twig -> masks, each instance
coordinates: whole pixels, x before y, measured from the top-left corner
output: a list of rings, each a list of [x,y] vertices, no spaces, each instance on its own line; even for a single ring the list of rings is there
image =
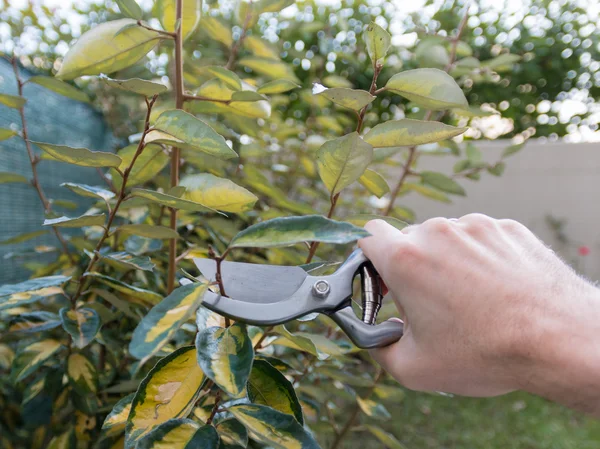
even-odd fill
[[[305,262],[307,264],[311,262],[314,256],[319,245],[319,242],[311,242],[309,249],[309,253]],[[327,215],[327,218],[331,218],[336,207],[338,199],[340,194],[338,193],[329,198],[331,203],[330,208]]]
[[[40,183],[37,168],[40,159],[33,151],[29,140],[27,123],[24,111],[24,105],[18,108],[21,121],[22,129],[22,137],[24,141],[29,159],[32,172],[32,178],[31,185],[35,188],[44,209],[45,214],[51,213],[51,205],[46,196]],[[56,227],[52,227],[53,231],[60,243],[64,252],[69,258],[71,263],[75,264],[76,260],[69,250],[67,243],[62,234]],[[17,83],[19,97],[24,98],[23,91],[24,82],[20,78],[16,56],[10,59]]]
[[[211,425],[219,407],[218,407],[221,400],[222,391],[219,389],[216,394],[215,397],[215,401],[209,417],[206,422],[207,425]]]
[[[75,307],[76,302],[83,292],[86,282],[86,275],[92,270],[99,259],[100,250],[105,241],[110,236],[110,229],[120,207],[126,196],[125,190],[129,176],[137,159],[143,151],[145,138],[150,128],[150,119],[152,108],[157,98],[157,94],[150,100],[146,99],[147,110],[143,132],[136,151],[129,165],[123,173],[123,178],[121,188],[116,203],[111,212],[104,228],[104,232],[93,251],[93,255],[85,270],[78,279],[78,287],[71,299],[72,306]]]
[[[176,33],[163,30],[156,29],[144,24],[141,20],[137,20],[137,25],[145,29],[164,35],[172,39],[176,39]]]
[[[458,44],[466,26],[469,17],[468,13],[470,8],[470,4],[471,3],[467,4],[465,12],[460,22],[456,36],[452,40],[451,51],[448,64],[446,65],[445,70],[447,73],[451,69],[456,59],[457,50]]]
[[[114,193],[118,193],[118,191],[115,186],[111,179],[107,177],[105,173],[99,168],[97,166],[96,170],[99,175],[105,182]]]
[[[270,326],[265,329],[264,328],[264,332],[260,339],[258,340],[254,347],[254,349],[255,351],[261,348],[264,341],[273,328],[273,326]]]
[[[183,109],[184,101],[183,59],[183,43],[182,28],[183,0],[176,0],[176,22],[178,25],[174,38],[175,56],[175,79],[176,109]],[[172,238],[169,242],[169,255],[167,285],[167,290],[170,295],[175,286],[175,282],[177,251],[177,240]],[[179,148],[173,147],[171,151],[171,158],[170,177],[171,187],[175,187],[179,184],[180,154]],[[174,232],[177,228],[177,210],[171,207],[170,212],[170,227]]]
[[[241,34],[239,38],[232,46],[230,52],[229,58],[225,66],[226,69],[231,70],[234,68],[236,59],[239,49],[246,37],[246,35],[249,25],[250,20],[252,16],[252,0],[248,4],[248,10],[244,22]]]

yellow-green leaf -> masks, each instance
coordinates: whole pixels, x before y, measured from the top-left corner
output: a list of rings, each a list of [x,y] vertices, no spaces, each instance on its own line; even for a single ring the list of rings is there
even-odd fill
[[[342,137],[325,142],[317,152],[317,159],[319,175],[333,196],[360,178],[371,161],[373,154],[373,150],[372,146],[361,139],[357,132],[353,132]]]
[[[401,220],[392,217],[386,216],[381,216],[373,214],[359,214],[348,217],[344,220],[357,226],[363,227],[368,221],[375,220],[382,220],[395,227],[398,229],[402,229],[408,225],[407,223]]]
[[[184,142],[180,146],[185,149],[200,151],[222,159],[228,159],[237,157],[237,153],[227,145],[224,138],[213,130],[208,124],[188,113],[181,110],[169,110],[162,113],[158,118],[155,124],[155,128],[168,134]]]
[[[366,91],[357,89],[339,88],[326,88],[319,84],[315,83],[313,87],[313,94],[320,95],[326,98],[334,103],[343,107],[358,111],[369,104],[377,98]]]
[[[28,79],[27,82],[37,84],[55,92],[59,94],[77,101],[89,103],[90,100],[86,93],[74,86],[53,77],[41,76],[35,76]]]
[[[105,214],[100,214],[96,215],[83,215],[75,218],[63,216],[57,218],[51,219],[45,219],[43,223],[44,226],[62,227],[74,227],[97,226],[103,226],[105,222]]]
[[[116,279],[97,273],[92,272],[87,274],[86,277],[90,277],[120,292],[132,297],[140,299],[147,303],[154,305],[161,301],[162,296],[154,292],[130,285]]]
[[[242,91],[234,92],[231,97],[231,102],[251,102],[268,100],[264,96],[253,91],[245,90],[247,91]]]
[[[410,119],[401,119],[399,120],[389,121],[379,124],[374,127],[364,136],[364,140],[376,148],[385,147],[411,146],[431,143],[451,138],[466,132],[467,128],[461,128],[448,125],[434,121],[425,121]]]
[[[294,416],[300,424],[304,423],[302,412],[302,408],[291,383],[287,378],[268,362],[264,360],[255,360],[253,364],[251,374],[247,386],[247,390],[248,398],[252,403],[265,405],[284,413]]]
[[[137,159],[130,173],[127,184],[128,187],[145,183],[147,181],[156,177],[161,170],[168,164],[169,157],[166,153],[159,145],[153,144],[147,144]],[[119,168],[122,172],[130,165],[137,150],[137,144],[127,146],[119,151],[118,155],[122,160]],[[120,175],[115,171],[111,170],[113,182],[117,188],[120,188],[122,183]]]
[[[366,169],[362,176],[359,178],[359,182],[372,194],[380,198],[382,197],[390,191],[389,187],[382,175],[375,171],[370,169]]]
[[[8,172],[0,172],[0,184],[9,183],[20,183],[29,184],[29,180],[24,176],[19,174]]]
[[[221,43],[227,47],[231,47],[233,43],[231,29],[224,24],[221,20],[216,17],[212,17],[208,16],[203,18],[202,25],[201,29],[207,33],[211,38]]]
[[[133,400],[126,427],[126,448],[133,448],[137,442],[154,428],[168,420],[187,416],[191,411],[200,395],[201,389],[206,377],[198,365],[195,346],[188,346],[179,349],[159,361],[150,371],[140,385]]]
[[[133,19],[138,20],[142,19],[143,14],[141,9],[135,0],[115,0],[122,14],[128,17]]]
[[[106,152],[92,151],[85,148],[76,148],[67,146],[31,141],[50,156],[52,159],[81,166],[92,167],[118,167],[121,163],[121,158],[114,154]]]
[[[149,257],[137,256],[124,252],[115,252],[113,253],[105,253],[99,254],[99,257],[110,265],[114,266],[114,267],[126,270],[134,269],[138,270],[153,271],[154,266]]]
[[[114,406],[103,422],[102,429],[104,435],[109,437],[121,434],[125,429],[126,424],[131,408],[132,403],[135,393],[132,393],[119,400]]]
[[[167,227],[163,226],[144,224],[125,224],[116,229],[124,234],[141,236],[143,237],[157,239],[175,239],[179,237],[177,231]]]
[[[26,104],[26,99],[22,97],[0,93],[0,104],[4,105],[11,108],[18,109],[22,108]]]
[[[328,219],[320,215],[274,218],[250,226],[236,235],[230,243],[230,247],[270,247],[287,246],[298,243],[315,241],[327,243],[341,244],[349,243],[369,235],[368,232],[351,224]]]
[[[377,419],[384,420],[391,418],[391,416],[387,410],[384,406],[369,398],[364,399],[358,396],[356,398],[358,404],[360,408],[364,413],[370,417]]]
[[[508,147],[503,151],[502,157],[504,158],[514,154],[518,152],[523,148],[525,144],[523,143],[519,143],[521,144],[515,144]]]
[[[482,62],[482,66],[489,68],[498,72],[504,72],[512,70],[513,65],[521,60],[521,56],[513,54],[504,53],[496,57],[486,61]]]
[[[10,129],[0,128],[0,141],[2,141],[10,138],[17,135],[18,134],[17,131]]]
[[[229,408],[229,410],[248,430],[251,435],[254,439],[275,449],[320,449],[320,447],[312,435],[305,430],[293,416],[278,411],[266,406],[257,404],[249,405],[236,405]]]
[[[274,333],[281,336],[277,338],[271,343],[274,345],[278,345],[291,348],[297,350],[308,353],[315,356],[320,360],[324,360],[330,357],[329,355],[318,350],[312,340],[304,336],[293,334],[283,325],[279,325],[274,328]]]
[[[35,231],[27,233],[19,234],[13,237],[11,237],[5,240],[0,241],[0,245],[5,245],[12,244],[21,243],[34,238],[44,235],[49,232],[45,230],[41,230],[39,231]]]
[[[31,374],[40,366],[52,357],[57,352],[63,347],[59,341],[52,339],[45,339],[47,340],[38,341],[28,345],[19,350],[12,365],[11,375],[14,382],[22,380]]]
[[[14,359],[14,353],[12,349],[8,345],[4,344],[0,344],[0,368],[6,370],[10,369]]]
[[[278,59],[280,55],[280,51],[260,37],[254,35],[250,35],[245,38],[244,42],[244,46],[255,56],[276,59]]]
[[[98,388],[98,375],[95,367],[92,361],[87,357],[81,353],[77,352],[72,352],[67,359],[67,368],[66,373],[70,384],[78,395],[95,395]]]
[[[196,344],[198,363],[203,372],[222,389],[233,397],[239,397],[244,391],[253,364],[254,352],[252,342],[248,335],[245,325],[237,323],[227,328],[211,327],[199,332],[196,337]]]
[[[391,35],[385,30],[374,22],[372,22],[368,25],[363,37],[364,41],[366,45],[368,53],[372,61],[374,67],[385,57],[391,44]]]
[[[208,173],[201,173],[203,174],[188,175],[181,180],[180,185],[187,189],[181,198],[203,204],[207,207],[227,212],[239,213],[252,209],[258,198],[248,190],[236,184],[228,179],[218,177]]]
[[[193,283],[176,289],[158,304],[152,308],[136,327],[129,345],[129,353],[143,362],[148,359],[161,349],[173,336],[186,321],[191,318],[201,303],[208,284]]]
[[[385,87],[388,90],[398,94],[408,99],[425,108],[435,110],[455,108],[463,108],[469,106],[462,90],[453,78],[443,71],[435,68],[425,68],[421,69],[408,70],[397,74],[390,78]]]
[[[201,68],[209,73],[223,81],[229,88],[236,90],[240,90],[242,87],[242,82],[238,76],[233,72],[223,67],[217,66],[207,66]]]
[[[156,32],[148,30],[139,26],[133,26],[135,19],[120,19],[99,24],[81,36],[65,56],[56,77],[65,80],[73,79],[83,75],[96,75],[102,73],[112,73],[130,66],[145,56],[164,36]]]
[[[366,429],[372,434],[388,449],[405,449],[403,445],[391,434],[385,431],[379,427],[371,425],[365,425]]]
[[[192,34],[196,29],[200,21],[202,13],[202,0],[183,0],[182,23],[182,33],[184,40]],[[159,9],[159,16],[164,29],[171,32],[176,32],[176,8],[177,0],[159,0],[157,5]]]
[[[136,188],[131,191],[131,196],[136,197],[144,198],[151,201],[171,208],[195,212],[216,212],[216,210],[194,201],[192,201],[175,196],[163,193],[149,190]]]
[[[70,428],[62,433],[58,435],[53,437],[48,444],[47,449],[74,449],[76,446],[76,437],[74,432],[72,428]]]
[[[101,324],[100,318],[95,310],[90,308],[81,308],[74,310],[65,307],[59,310],[60,315],[64,329],[71,335],[73,343],[77,348],[83,348],[89,344],[94,339],[100,328]]]
[[[11,318],[8,328],[8,331],[12,333],[33,333],[51,329],[52,329],[61,325],[60,319],[57,314],[45,311],[32,311],[34,312],[21,313]]]
[[[107,201],[111,199],[115,196],[114,192],[107,190],[103,188],[81,184],[67,182],[59,185],[67,188],[77,194],[85,197],[98,198]]]
[[[118,89],[143,95],[147,97],[150,97],[161,94],[168,91],[168,87],[163,84],[137,78],[122,80],[109,78],[109,77],[103,75],[100,76],[100,80],[109,86]]]
[[[237,419],[229,418],[218,422],[217,426],[219,435],[222,441],[228,445],[235,446],[239,446],[246,448],[248,444],[248,433],[246,429]]]
[[[278,59],[265,58],[250,56],[239,59],[239,65],[245,66],[259,74],[272,79],[286,79],[294,82],[298,82],[298,79],[293,71],[292,66]]]
[[[455,181],[451,178],[441,173],[437,172],[427,171],[421,172],[421,179],[423,183],[442,191],[453,194],[460,195],[464,196],[466,193],[462,186]]]
[[[264,84],[257,89],[257,93],[262,94],[277,94],[286,92],[300,87],[300,85],[296,83],[286,79],[280,79],[271,81]]]
[[[135,445],[136,449],[208,449],[217,449],[220,447],[219,442],[219,435],[213,426],[207,425],[201,427],[197,422],[190,419],[184,419],[180,418],[167,421],[154,429]]]

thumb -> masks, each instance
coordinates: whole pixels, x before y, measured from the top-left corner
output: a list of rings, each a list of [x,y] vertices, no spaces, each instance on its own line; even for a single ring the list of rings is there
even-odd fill
[[[405,334],[400,340],[388,346],[369,350],[370,354],[383,369],[405,387],[410,388],[414,383],[414,369],[416,360],[414,342],[410,335]]]

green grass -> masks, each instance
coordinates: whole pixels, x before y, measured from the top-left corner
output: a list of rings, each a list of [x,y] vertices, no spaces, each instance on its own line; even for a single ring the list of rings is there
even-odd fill
[[[483,399],[435,396],[422,393],[408,392],[402,404],[390,409],[393,417],[390,429],[407,449],[588,449],[600,449],[600,421],[572,411],[537,397],[521,393],[515,393],[502,397]]]

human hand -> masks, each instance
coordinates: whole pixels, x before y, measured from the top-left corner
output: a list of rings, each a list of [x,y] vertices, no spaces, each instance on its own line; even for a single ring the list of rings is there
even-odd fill
[[[373,350],[371,355],[394,377],[409,389],[445,392],[471,396],[493,396],[519,389],[524,389],[559,400],[553,392],[560,377],[569,376],[564,367],[577,350],[562,343],[568,331],[572,340],[581,340],[581,348],[590,348],[582,341],[591,336],[583,331],[590,321],[589,313],[600,315],[600,301],[589,301],[590,297],[598,298],[598,290],[578,276],[524,226],[512,220],[496,220],[481,214],[471,214],[456,220],[436,218],[400,231],[381,220],[371,221],[364,227],[373,235],[360,241],[359,245],[383,278],[405,322],[405,333],[401,340],[387,347]],[[575,322],[581,325],[581,336],[569,329]],[[556,379],[546,379],[554,369]]]

